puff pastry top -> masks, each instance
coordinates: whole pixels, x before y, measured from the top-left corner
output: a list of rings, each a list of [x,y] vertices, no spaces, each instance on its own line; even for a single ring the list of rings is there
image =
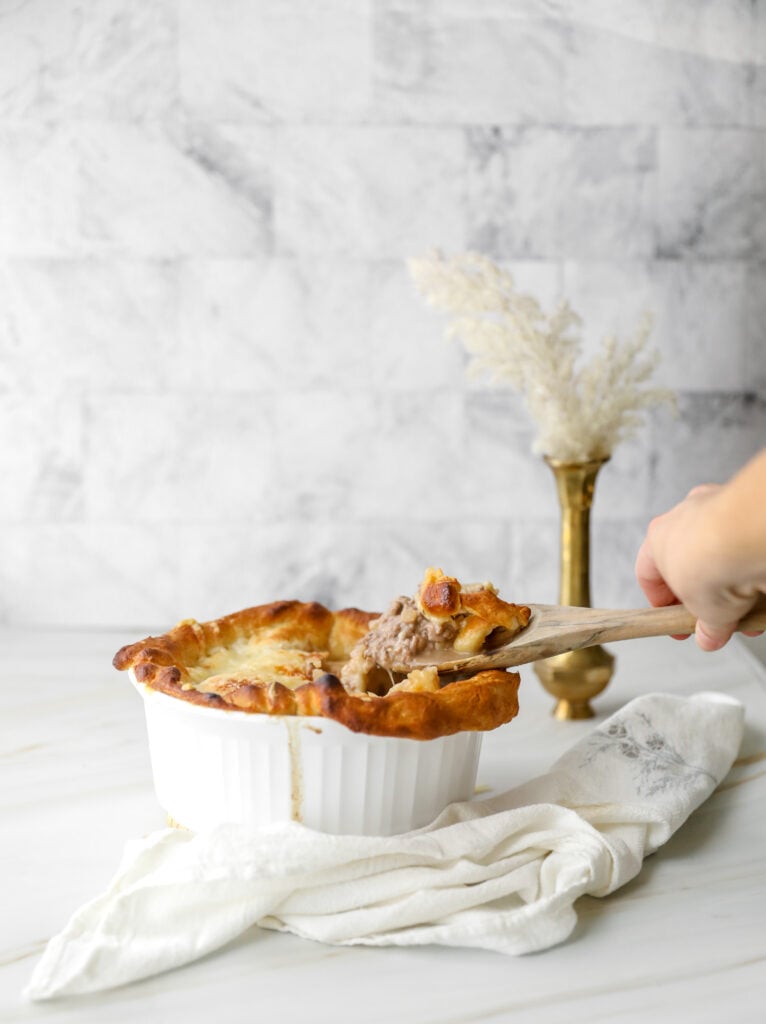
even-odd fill
[[[204,624],[187,619],[166,633],[125,646],[114,657],[115,668],[132,669],[137,681],[155,690],[198,705],[256,713],[331,717],[356,732],[425,740],[461,731],[490,730],[512,719],[518,713],[518,673],[494,670],[442,685],[435,669],[427,668],[401,674],[372,672],[362,681],[343,668],[380,616],[352,608],[334,612],[317,603],[281,601],[242,610]],[[427,596],[422,610],[455,625],[450,641],[462,633],[442,598]]]

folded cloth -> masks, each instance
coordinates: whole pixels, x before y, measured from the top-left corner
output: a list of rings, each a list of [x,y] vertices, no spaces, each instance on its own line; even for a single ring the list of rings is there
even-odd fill
[[[76,912],[62,933],[50,941],[24,994],[34,1000],[110,988],[184,964],[226,944],[252,926],[283,930],[324,943],[381,945],[438,944],[483,948],[511,955],[544,949],[567,939],[576,921],[574,903],[580,895],[606,896],[638,874],[643,858],[657,849],[715,789],[736,757],[742,737],[744,713],[740,703],[716,693],[686,698],[657,694],[633,700],[565,754],[549,773],[493,799],[451,805],[430,826],[392,838],[320,834],[292,821],[253,830],[229,824],[199,835],[168,828],[128,844],[114,880],[106,892]]]

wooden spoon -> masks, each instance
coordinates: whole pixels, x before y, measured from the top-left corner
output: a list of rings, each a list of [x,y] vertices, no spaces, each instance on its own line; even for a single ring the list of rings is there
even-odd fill
[[[546,658],[569,651],[609,642],[653,636],[694,633],[696,619],[682,605],[626,610],[609,610],[570,606],[530,605],[532,614],[528,625],[507,643],[476,655],[462,655],[454,651],[435,652],[415,659],[408,665],[397,665],[395,670],[404,671],[429,665],[437,666],[439,673],[473,673],[488,669],[513,667]],[[737,631],[751,631],[766,630],[766,595],[762,595],[749,613],[738,624]]]

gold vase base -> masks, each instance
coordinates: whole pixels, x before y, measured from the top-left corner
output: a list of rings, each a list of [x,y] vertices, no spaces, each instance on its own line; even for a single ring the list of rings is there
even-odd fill
[[[614,656],[599,646],[595,646],[567,653],[535,663],[534,669],[543,686],[557,701],[552,713],[558,720],[579,720],[591,718],[595,713],[589,701],[606,688],[614,672]]]
[[[555,705],[552,713],[555,718],[561,720],[582,720],[594,717],[595,713],[593,709],[588,701],[579,702],[575,702],[565,699],[560,699]]]

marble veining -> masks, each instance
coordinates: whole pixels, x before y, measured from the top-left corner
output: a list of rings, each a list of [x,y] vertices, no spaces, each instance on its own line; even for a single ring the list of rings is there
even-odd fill
[[[74,132],[80,194],[86,198],[80,209],[78,236],[73,243],[76,251],[105,256],[127,252],[143,258],[176,258],[194,255],[216,257],[257,255],[271,248],[272,201],[270,180],[273,145],[270,128],[259,125],[219,125],[215,131],[201,132],[185,121],[172,123],[144,122],[134,125],[96,124],[78,125]]]
[[[513,123],[559,122],[563,115],[562,90],[566,29],[563,21],[552,16],[551,5],[530,3],[504,5],[481,3],[469,7],[464,4],[433,5],[384,1],[375,5],[374,111],[380,116],[414,122]]]
[[[708,129],[667,129],[661,131],[659,137],[661,168],[659,194],[660,231],[659,236],[659,255],[677,257],[692,253],[701,258],[755,258],[762,261],[766,255],[766,234],[763,210],[766,193],[766,175],[764,171],[764,138],[762,134],[731,128],[725,132]]]
[[[174,0],[155,0],[151,5],[128,3],[123,0],[64,0],[52,4],[47,0],[20,0],[0,5],[0,117],[91,118],[126,121],[161,115],[174,107],[178,93],[178,70],[176,60],[178,29],[178,3]]]
[[[470,158],[468,203],[472,228],[467,243],[500,259],[565,259],[577,255],[584,259],[638,258],[654,254],[654,202],[657,167],[655,133],[643,128],[571,127],[566,129],[543,127],[471,129],[468,135]]]
[[[361,119],[369,108],[372,49],[371,23],[373,0],[295,0],[288,5],[281,0],[229,0],[224,5],[213,0],[181,0],[179,11],[179,78],[183,105],[197,117],[211,121],[274,122],[294,121],[341,122]]]

